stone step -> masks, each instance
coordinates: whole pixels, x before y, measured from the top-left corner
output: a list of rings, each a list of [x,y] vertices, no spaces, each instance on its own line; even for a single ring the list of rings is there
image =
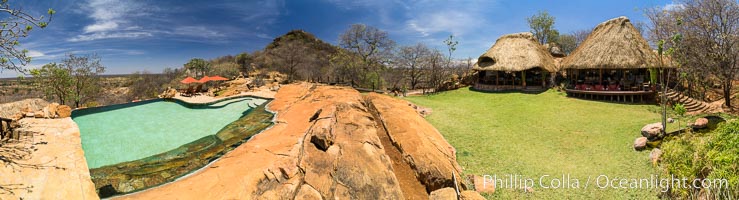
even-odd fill
[[[670,99],[674,99],[676,96],[677,98],[677,95],[679,94],[675,93],[668,92],[667,94],[666,92],[666,97]]]
[[[701,103],[693,101],[690,102],[687,102],[682,104],[686,107],[697,106],[701,104]]]
[[[705,108],[705,106],[699,105],[695,105],[693,106],[685,107],[687,111],[688,110],[699,110],[703,108]]]

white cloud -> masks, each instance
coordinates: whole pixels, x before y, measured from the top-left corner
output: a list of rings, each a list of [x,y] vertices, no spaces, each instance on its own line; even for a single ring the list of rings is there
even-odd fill
[[[674,10],[683,8],[684,5],[679,3],[673,3],[675,2],[667,4],[662,8],[665,10]]]
[[[85,27],[84,30],[85,33],[98,32],[111,31],[116,29],[117,27],[118,29],[118,23],[111,21],[107,21],[105,22],[92,24]]]
[[[425,37],[430,35],[430,34],[442,32],[449,32],[456,35],[462,35],[474,29],[468,24],[473,23],[480,23],[481,19],[476,19],[473,13],[462,12],[458,11],[440,11],[438,12],[422,13],[406,22],[409,29],[421,33],[421,35]]]
[[[152,33],[146,32],[98,32],[98,33],[78,35],[78,36],[68,39],[68,41],[72,42],[76,42],[89,41],[103,39],[126,38],[134,38],[149,37],[153,35]]]
[[[176,28],[175,28],[174,32],[170,33],[173,34],[180,35],[197,37],[212,38],[218,38],[226,36],[224,34],[217,31],[215,29],[203,26],[181,26]]]
[[[29,50],[26,54],[26,56],[32,57],[33,58],[37,58],[45,56],[46,55],[42,52],[33,50]]]
[[[270,39],[270,40],[274,38],[275,37],[272,37],[264,33],[259,33],[255,35],[257,36],[256,37],[264,39]]]
[[[141,27],[134,25],[134,18],[148,15],[146,10],[144,6],[137,2],[133,1],[107,0],[87,0],[80,7],[80,13],[85,14],[95,22],[84,27],[83,33],[67,40],[73,42],[87,41],[114,38],[135,38],[152,36],[152,34],[143,30]]]

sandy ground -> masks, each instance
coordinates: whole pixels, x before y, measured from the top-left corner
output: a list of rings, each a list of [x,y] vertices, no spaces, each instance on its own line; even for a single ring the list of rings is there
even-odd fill
[[[180,93],[176,93],[178,94],[173,98],[177,99],[190,103],[194,103],[198,104],[203,103],[207,103],[215,101],[226,97],[213,97],[205,95],[187,96],[181,96]],[[273,99],[276,93],[277,92],[266,90],[259,90],[261,91],[247,92],[243,92],[237,95],[229,96],[227,97],[242,96],[252,96],[264,98]]]
[[[21,167],[12,168],[8,166],[0,167],[0,185],[16,184],[20,187],[29,187],[30,191],[21,189],[13,190],[13,194],[0,192],[0,199],[80,199],[84,200],[93,199],[99,199],[95,191],[81,145],[80,133],[78,128],[71,118],[53,119],[42,119],[26,118],[19,121],[26,127],[31,127],[30,131],[34,132],[33,136],[28,137],[19,144],[27,149],[33,145],[37,150],[32,153],[30,159],[21,161],[23,163],[44,166],[39,168]]]

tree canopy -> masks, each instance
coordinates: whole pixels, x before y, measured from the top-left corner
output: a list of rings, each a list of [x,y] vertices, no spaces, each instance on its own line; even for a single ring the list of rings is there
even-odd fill
[[[31,31],[36,27],[41,28],[45,28],[51,20],[56,11],[50,8],[46,12],[48,17],[43,15],[39,16],[34,16],[18,7],[11,7],[9,1],[5,0],[0,1],[0,12],[6,15],[4,19],[0,20],[0,71],[7,69],[24,73],[28,71],[22,67],[31,62],[31,57],[26,54],[30,51],[21,48],[19,40],[28,36]]]
[[[531,31],[535,37],[541,44],[556,43],[559,33],[554,27],[555,21],[555,17],[550,15],[547,11],[539,11],[538,13],[532,16],[527,18],[527,21],[531,29]]]

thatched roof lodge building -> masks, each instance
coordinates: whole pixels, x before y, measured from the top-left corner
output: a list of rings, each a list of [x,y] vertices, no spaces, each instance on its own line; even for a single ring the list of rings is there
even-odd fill
[[[570,96],[588,97],[601,99],[622,100],[626,101],[630,97],[632,102],[636,98],[641,100],[646,96],[655,95],[655,82],[651,81],[649,69],[660,67],[657,59],[657,55],[650,47],[648,43],[626,17],[618,17],[599,24],[591,33],[569,56],[565,57],[561,64],[561,69],[565,70],[568,82],[566,90]]]
[[[536,41],[531,33],[525,32],[505,35],[496,40],[495,44],[481,56],[479,58],[473,69],[478,71],[478,76],[473,88],[479,90],[495,91],[506,90],[541,90],[545,89],[547,83],[546,78],[550,73],[555,71],[556,67],[552,56],[546,49]]]

